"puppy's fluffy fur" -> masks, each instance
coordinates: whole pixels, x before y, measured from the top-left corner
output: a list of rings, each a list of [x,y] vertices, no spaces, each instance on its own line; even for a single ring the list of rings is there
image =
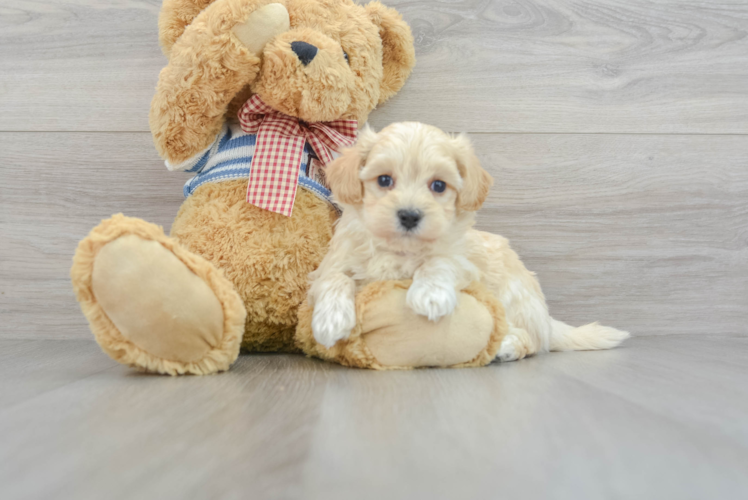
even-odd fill
[[[413,278],[406,300],[414,311],[435,321],[453,311],[459,291],[473,281],[482,281],[503,303],[510,328],[497,357],[505,361],[516,360],[539,352],[612,348],[628,337],[628,333],[593,323],[576,329],[549,316],[543,293],[533,273],[529,272],[503,237],[472,229],[475,212],[483,204],[493,180],[481,166],[466,135],[451,137],[434,127],[418,123],[395,123],[377,134],[369,129],[363,129],[356,145],[328,166],[327,174],[334,196],[344,209],[326,256],[318,269],[311,275],[310,302],[314,307],[312,330],[317,341],[329,347],[348,336],[355,325],[354,297],[357,290],[371,281]]]

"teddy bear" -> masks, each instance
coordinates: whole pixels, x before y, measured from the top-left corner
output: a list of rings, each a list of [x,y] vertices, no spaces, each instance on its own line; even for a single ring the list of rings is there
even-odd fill
[[[208,374],[227,370],[241,351],[299,352],[353,366],[382,369],[421,366],[469,366],[489,363],[497,349],[505,328],[500,305],[482,289],[466,290],[451,323],[438,327],[409,316],[401,305],[402,283],[382,283],[361,293],[361,326],[347,343],[328,350],[316,344],[308,330],[308,307],[303,306],[310,272],[320,265],[339,214],[325,181],[324,166],[354,141],[357,128],[365,123],[370,112],[402,88],[416,61],[411,30],[396,11],[376,1],[362,6],[349,0],[164,0],[159,20],[159,39],[169,64],[161,71],[149,117],[155,147],[169,169],[195,174],[184,186],[185,199],[167,236],[159,226],[119,214],[103,221],[78,244],[71,271],[74,291],[99,345],[112,359],[141,370],[165,374]],[[455,333],[468,328],[467,336]]]

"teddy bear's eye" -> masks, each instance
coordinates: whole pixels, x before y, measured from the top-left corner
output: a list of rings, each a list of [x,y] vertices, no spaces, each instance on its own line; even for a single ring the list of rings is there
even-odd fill
[[[348,64],[350,65],[350,63],[349,56],[345,50],[344,49],[343,54],[345,59]]]

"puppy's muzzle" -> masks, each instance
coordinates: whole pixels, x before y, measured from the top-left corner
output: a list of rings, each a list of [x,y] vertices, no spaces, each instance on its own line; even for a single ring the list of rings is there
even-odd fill
[[[418,226],[419,223],[422,218],[422,212],[418,210],[401,209],[397,213],[401,226],[407,230],[411,230]]]

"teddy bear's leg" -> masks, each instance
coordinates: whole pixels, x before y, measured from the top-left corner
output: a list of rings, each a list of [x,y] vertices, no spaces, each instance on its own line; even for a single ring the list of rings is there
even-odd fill
[[[305,302],[299,312],[299,323],[296,334],[297,343],[307,354],[354,367],[380,369],[400,369],[420,367],[458,367],[483,366],[492,362],[508,330],[502,305],[484,286],[474,283],[458,294],[457,305],[453,313],[434,322],[416,313],[407,304],[406,297],[410,281],[387,281],[370,283],[356,294],[356,308],[357,322],[349,338],[339,341],[329,349],[319,344],[314,337],[312,326],[313,308]]]
[[[102,222],[78,245],[71,274],[75,292],[98,343],[114,360],[143,370],[167,374],[205,374],[226,370],[237,357],[246,314],[240,299],[233,286],[210,262],[184,249],[174,240],[164,235],[160,227],[119,214]]]
[[[197,188],[185,201],[172,226],[171,235],[185,247],[215,264],[234,285],[248,311],[242,348],[249,351],[297,351],[293,339],[296,325],[298,307],[304,301],[308,287],[308,274],[318,267],[327,249],[337,215],[333,206],[300,186],[297,191],[292,217],[287,217],[258,208],[246,202],[247,179],[239,179],[205,184]]]

